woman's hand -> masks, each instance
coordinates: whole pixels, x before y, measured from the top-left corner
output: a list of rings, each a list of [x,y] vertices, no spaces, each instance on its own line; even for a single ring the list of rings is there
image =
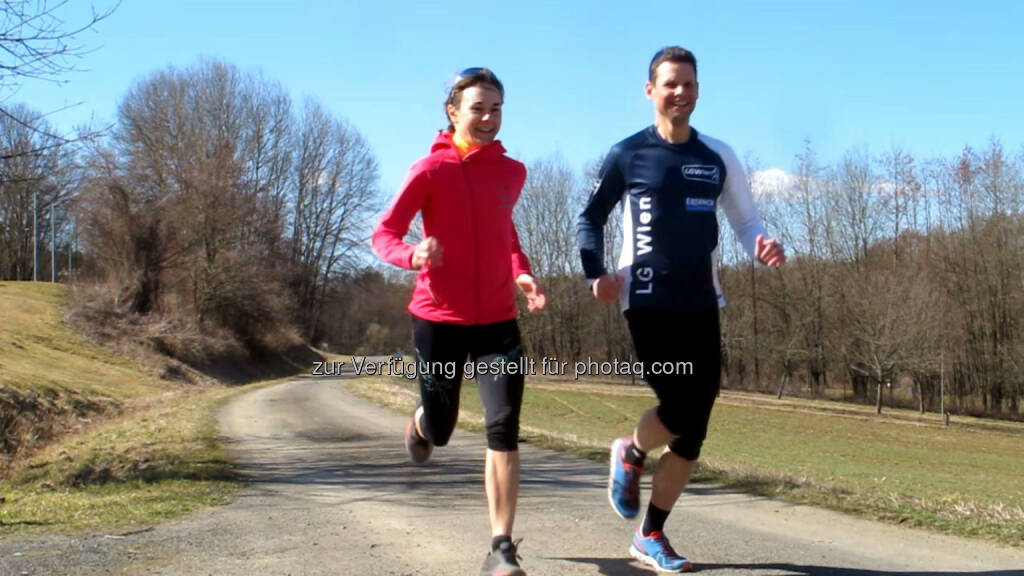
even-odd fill
[[[426,264],[433,268],[441,266],[443,258],[443,248],[435,237],[428,237],[423,240],[416,246],[411,259],[411,268],[418,269]]]
[[[546,297],[543,290],[531,275],[525,274],[521,274],[516,279],[516,284],[524,294],[527,300],[528,311],[532,312],[543,309],[546,304]]]

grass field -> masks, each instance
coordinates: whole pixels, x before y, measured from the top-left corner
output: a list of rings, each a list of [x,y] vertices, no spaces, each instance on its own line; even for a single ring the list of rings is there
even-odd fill
[[[93,398],[101,397],[117,401],[129,400],[151,395],[167,389],[169,385],[141,372],[126,359],[78,337],[62,320],[67,298],[67,287],[61,284],[22,282],[0,282],[0,384],[18,391],[41,393],[66,392]]]
[[[155,522],[229,500],[240,486],[218,441],[213,412],[225,400],[241,390],[213,386],[187,386],[154,378],[135,367],[130,361],[78,337],[62,320],[67,294],[64,284],[0,282],[0,406],[5,435],[15,433],[23,437],[4,439],[19,442],[24,448],[0,470],[0,535],[28,531],[73,532],[85,529],[111,529]],[[55,437],[49,443],[37,437],[45,433]]]
[[[816,408],[818,403],[789,400],[776,403],[775,398],[725,392],[715,409],[696,480],[714,481],[760,494],[836,509],[867,517],[961,535],[978,536],[1024,547],[1024,426],[1008,424],[991,431],[982,424],[945,427],[908,412],[879,418],[854,407],[846,413],[834,414]],[[615,436],[629,433],[640,415],[655,402],[644,386],[589,386],[549,380],[527,387],[522,415],[523,440],[599,459],[607,459],[607,447]],[[398,378],[362,378],[345,384],[353,392],[403,411],[410,411],[416,399],[416,383]],[[474,383],[463,385],[460,420],[467,428],[480,429],[482,410]]]
[[[0,535],[37,529],[49,532],[74,532],[89,529],[116,529],[149,524],[176,517],[210,506],[228,502],[241,486],[219,441],[214,414],[216,407],[243,389],[218,388],[187,396],[179,395],[150,409],[137,411],[49,446],[15,468],[0,484],[5,501],[0,507]]]
[[[150,377],[119,356],[80,339],[61,320],[66,294],[62,285],[0,282],[0,393],[51,400],[62,396],[75,402],[100,400],[118,406],[119,415],[100,422],[80,422],[77,430],[7,468],[0,479],[0,536],[23,531],[71,532],[145,525],[229,501],[240,486],[217,439],[214,411],[234,395],[252,388],[184,387]],[[935,417],[891,410],[880,418],[864,407],[726,392],[716,407],[697,479],[715,481],[756,493],[843,510],[873,518],[1024,546],[1024,425],[958,418],[947,429]],[[598,385],[555,379],[531,378],[523,408],[523,437],[527,441],[603,460],[613,437],[627,433],[654,399],[644,386]],[[377,377],[347,381],[352,391],[403,411],[411,411],[416,398],[416,383],[404,379]],[[475,385],[464,385],[461,423],[479,431],[483,415]]]
[[[218,409],[238,394],[283,382],[288,378],[260,382],[241,387],[222,387],[164,397],[150,407],[134,411],[49,446],[15,468],[0,484],[0,492],[5,501],[0,504],[0,535],[31,532],[74,533],[89,530],[126,530],[180,517],[202,509],[231,502],[243,484],[226,455],[216,421]]]

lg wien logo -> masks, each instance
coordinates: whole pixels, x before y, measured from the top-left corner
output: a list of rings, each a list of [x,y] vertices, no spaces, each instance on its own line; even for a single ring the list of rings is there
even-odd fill
[[[636,230],[636,237],[637,255],[641,256],[651,252],[652,230],[652,199],[648,197],[643,197],[638,200],[638,206],[640,210],[638,217],[639,225]],[[653,270],[649,267],[641,267],[635,273],[638,280],[646,285],[635,285],[634,292],[638,294],[651,294],[653,290]]]

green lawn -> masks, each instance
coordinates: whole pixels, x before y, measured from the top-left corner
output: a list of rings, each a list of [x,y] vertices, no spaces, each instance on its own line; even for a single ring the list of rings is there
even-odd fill
[[[1001,431],[923,424],[911,420],[815,412],[813,402],[805,405],[791,399],[781,404],[766,396],[762,406],[750,405],[749,396],[735,403],[727,392],[716,406],[696,479],[716,481],[752,492],[846,511],[869,517],[963,535],[976,535],[1024,547],[1024,426],[1007,426]],[[548,381],[544,386],[528,386],[522,414],[523,439],[595,458],[607,459],[607,447],[615,436],[628,434],[641,414],[655,403],[642,387],[614,386],[557,388]],[[416,399],[415,384],[401,379],[363,378],[346,384],[350,390],[400,410],[410,411]],[[461,403],[463,425],[473,429],[480,428],[482,409],[474,382],[464,384]]]

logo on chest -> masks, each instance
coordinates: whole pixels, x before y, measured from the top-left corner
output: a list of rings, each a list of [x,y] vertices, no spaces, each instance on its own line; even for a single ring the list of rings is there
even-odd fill
[[[684,179],[695,181],[708,182],[716,185],[720,183],[720,170],[718,166],[712,165],[683,165],[681,170]]]
[[[686,210],[693,212],[714,212],[716,208],[716,204],[715,199],[711,198],[687,197],[685,200]]]

